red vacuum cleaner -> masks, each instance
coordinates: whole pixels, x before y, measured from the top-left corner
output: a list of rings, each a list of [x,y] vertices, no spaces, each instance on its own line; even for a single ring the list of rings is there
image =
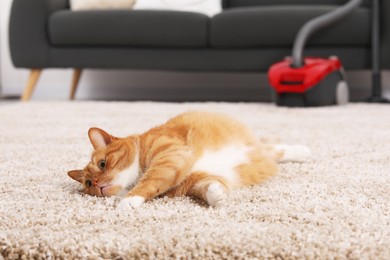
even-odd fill
[[[293,48],[292,57],[288,57],[284,60],[275,64],[270,67],[268,74],[270,84],[273,89],[273,98],[276,104],[280,106],[297,107],[310,107],[315,106],[338,105],[347,103],[349,99],[349,92],[342,64],[338,58],[334,56],[327,58],[307,57],[303,59],[303,50],[306,42],[312,33],[345,17],[354,10],[361,4],[362,0],[351,0],[344,5],[326,14],[322,15],[307,22],[300,30],[295,40]]]

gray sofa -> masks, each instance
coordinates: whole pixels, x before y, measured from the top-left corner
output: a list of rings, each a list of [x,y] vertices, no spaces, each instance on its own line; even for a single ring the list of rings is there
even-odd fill
[[[21,100],[29,100],[42,70],[46,68],[75,68],[71,89],[71,96],[73,100],[82,69],[125,69],[137,69],[183,71],[224,71],[231,72],[254,71],[267,71],[270,65],[290,54],[294,38],[300,27],[309,19],[329,11],[347,0],[223,0],[223,11],[211,18],[202,14],[186,12],[141,10],[70,11],[68,0],[14,0],[11,12],[9,33],[11,56],[15,67],[31,69],[31,75]],[[305,54],[325,56],[336,55],[341,58],[347,70],[366,69],[371,67],[370,42],[370,1],[366,0],[359,9],[335,26],[325,29],[311,37]],[[390,1],[381,1],[382,23],[382,64],[384,68],[390,68]]]

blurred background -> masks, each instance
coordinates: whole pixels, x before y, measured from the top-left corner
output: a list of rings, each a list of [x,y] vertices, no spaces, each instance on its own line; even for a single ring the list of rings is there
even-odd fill
[[[229,101],[270,101],[270,97],[266,74],[262,73],[195,73],[123,70],[84,70],[75,99],[128,100],[189,101],[204,101],[208,100]],[[28,70],[14,68],[10,59],[8,43],[8,24],[10,8],[12,0],[0,0],[0,23],[1,27],[0,36],[0,60],[0,83],[2,96],[19,96],[22,92],[28,77]],[[60,99],[67,100],[72,72],[66,69],[48,69],[43,72],[34,94],[34,99]],[[371,80],[369,71],[354,71],[347,74],[349,81],[352,101],[359,101],[369,96]],[[384,71],[382,76],[384,91],[384,96],[390,97],[390,71]]]

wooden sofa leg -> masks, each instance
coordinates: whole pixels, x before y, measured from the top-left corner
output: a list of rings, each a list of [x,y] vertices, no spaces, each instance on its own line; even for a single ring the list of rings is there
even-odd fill
[[[41,74],[42,70],[43,69],[33,69],[30,71],[30,75],[26,86],[24,90],[23,94],[21,98],[21,101],[29,101],[31,97],[35,87]]]
[[[76,91],[78,86],[79,81],[82,73],[82,69],[74,69],[72,81],[71,88],[70,96],[70,100],[74,100]]]

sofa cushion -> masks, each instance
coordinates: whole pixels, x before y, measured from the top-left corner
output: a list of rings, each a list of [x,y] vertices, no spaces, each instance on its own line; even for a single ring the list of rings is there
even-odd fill
[[[75,11],[78,10],[98,10],[117,9],[124,9],[128,10],[131,9],[135,2],[135,0],[70,0],[70,6],[71,10]]]
[[[171,10],[180,11],[197,12],[202,13],[210,17],[222,11],[222,5],[220,0],[137,0],[134,6],[134,10]]]
[[[250,6],[254,6],[277,5],[340,5],[344,4],[350,0],[318,0],[312,1],[314,0],[297,0],[291,1],[293,0],[223,0],[222,4],[224,8],[230,8]],[[370,6],[372,0],[363,0],[362,5],[363,6]]]
[[[51,43],[58,46],[66,45],[81,46],[126,46],[159,47],[203,47],[207,45],[208,39],[207,35],[209,22],[209,18],[205,15],[197,13],[170,11],[141,10],[133,11],[117,10],[75,11],[66,10],[55,12],[49,19],[49,34]]]
[[[270,47],[291,46],[297,33],[304,23],[312,18],[333,10],[333,6],[292,6],[279,6],[249,7],[229,9],[215,16],[211,19],[210,38],[210,46],[215,47]],[[331,27],[324,28],[319,32],[313,34],[308,43],[314,46],[365,46],[370,44],[370,13],[368,9],[364,8],[359,8],[348,17]]]

